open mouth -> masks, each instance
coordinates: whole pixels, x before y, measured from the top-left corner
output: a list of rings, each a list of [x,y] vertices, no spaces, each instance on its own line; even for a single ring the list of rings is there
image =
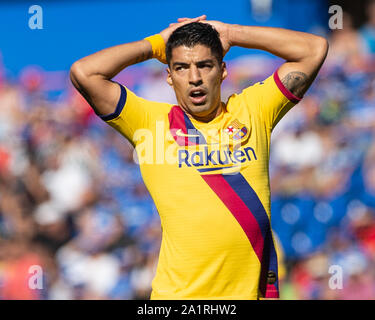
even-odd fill
[[[191,91],[189,95],[191,100],[193,104],[197,105],[205,103],[207,95],[207,94],[204,90],[200,89],[195,89]]]

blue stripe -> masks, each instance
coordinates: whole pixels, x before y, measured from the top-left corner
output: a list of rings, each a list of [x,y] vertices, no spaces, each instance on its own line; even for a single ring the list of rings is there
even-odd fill
[[[120,115],[126,102],[127,96],[127,92],[125,88],[120,84],[118,83],[121,89],[120,99],[119,100],[115,110],[113,113],[106,115],[99,115],[102,120],[107,121],[114,119]]]
[[[189,118],[184,111],[184,119],[186,127],[187,130],[194,130],[196,129]],[[186,131],[188,132],[190,131]]]
[[[253,214],[258,223],[262,233],[264,240],[266,237],[267,230],[270,228],[269,220],[266,212],[260,200],[255,192],[251,187],[246,180],[240,173],[239,173],[234,175],[224,175],[224,179],[230,184],[233,189],[238,195],[250,210]]]
[[[193,135],[199,135],[199,137],[190,137],[188,138],[190,142],[197,144],[207,144],[206,140],[201,132],[195,128],[188,116],[187,116],[185,112],[184,113],[184,119],[186,127],[187,133]]]
[[[245,204],[250,210],[253,214],[258,223],[262,233],[264,241],[263,259],[262,264],[269,270],[273,270],[276,274],[276,281],[274,284],[278,290],[278,271],[277,256],[271,234],[270,222],[267,214],[259,198],[242,174],[239,173],[235,175],[223,175],[224,178]]]

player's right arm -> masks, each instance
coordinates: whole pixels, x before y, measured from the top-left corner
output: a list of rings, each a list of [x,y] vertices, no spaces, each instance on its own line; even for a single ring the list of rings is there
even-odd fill
[[[120,45],[105,49],[83,58],[75,62],[70,69],[70,77],[74,87],[78,90],[91,106],[97,114],[102,115],[111,114],[115,109],[120,96],[121,90],[119,85],[111,81],[118,73],[128,66],[150,59],[152,55],[152,50],[151,45],[146,39],[134,42]]]
[[[121,94],[121,87],[110,80],[121,71],[131,65],[142,62],[153,57],[152,47],[149,41],[143,40],[133,42],[115,46],[100,51],[74,62],[70,70],[70,77],[74,87],[78,90],[91,106],[98,115],[107,115],[113,113],[115,110]],[[181,23],[174,23],[160,33],[165,43],[166,43],[170,35],[175,29],[184,24],[196,21],[204,20],[206,16],[201,16]]]

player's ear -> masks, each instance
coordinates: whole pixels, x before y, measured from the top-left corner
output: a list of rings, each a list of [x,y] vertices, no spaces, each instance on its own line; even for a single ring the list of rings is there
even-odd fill
[[[167,83],[171,86],[173,86],[173,82],[171,77],[171,73],[169,68],[165,69],[167,70],[167,80],[166,78]]]
[[[221,79],[222,77],[221,81],[222,81],[226,78],[228,74],[227,72],[226,63],[224,62],[222,62],[222,67],[221,65],[222,69],[222,74]]]

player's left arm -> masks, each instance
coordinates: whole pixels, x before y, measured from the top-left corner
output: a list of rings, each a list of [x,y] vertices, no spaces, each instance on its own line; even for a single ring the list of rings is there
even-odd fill
[[[203,21],[201,22],[209,23],[215,27],[219,33],[225,54],[231,47],[236,46],[264,50],[286,60],[286,61],[278,70],[278,76],[286,88],[293,94],[298,97],[302,97],[314,80],[318,73],[326,57],[328,50],[328,43],[325,38],[311,34],[286,29],[269,27],[247,26],[228,24],[217,21]]]

